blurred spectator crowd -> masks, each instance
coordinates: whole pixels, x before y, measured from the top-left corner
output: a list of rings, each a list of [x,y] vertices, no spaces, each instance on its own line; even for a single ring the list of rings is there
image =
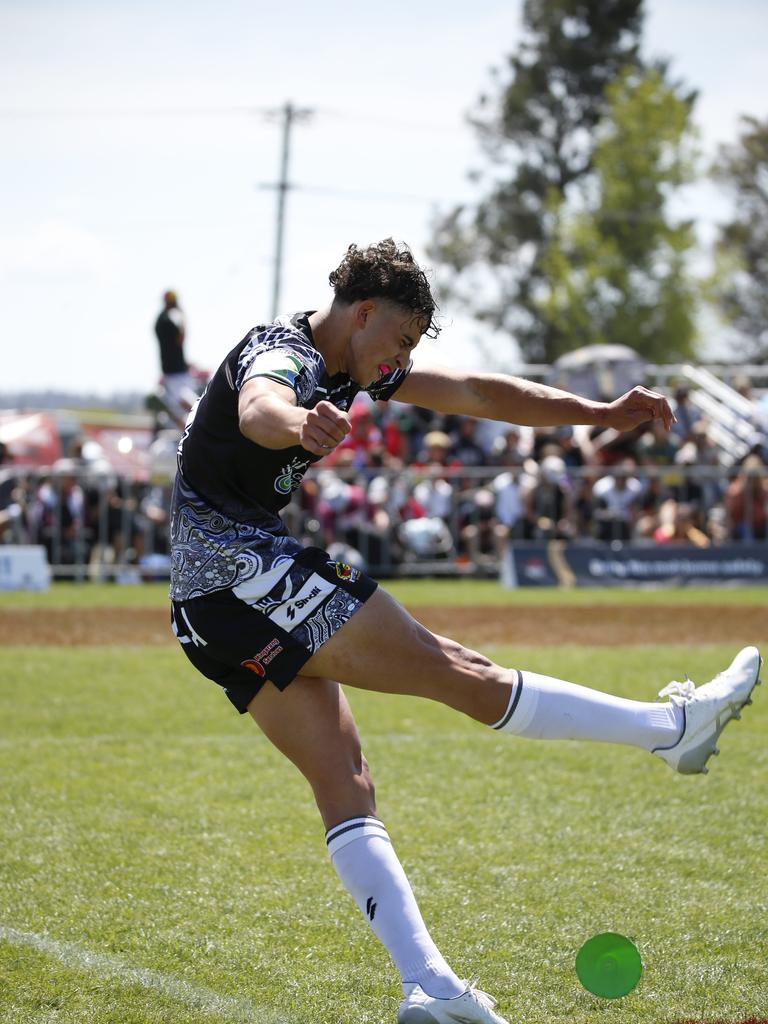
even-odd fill
[[[350,561],[360,552],[362,561],[379,569],[425,559],[449,559],[495,570],[507,541],[588,540],[705,546],[733,541],[765,540],[768,493],[765,446],[759,433],[750,452],[727,469],[708,433],[706,420],[689,404],[687,390],[679,388],[672,403],[678,420],[668,432],[660,422],[621,434],[609,429],[583,427],[523,428],[460,416],[445,416],[393,402],[373,404],[358,399],[351,411],[352,432],[302,485],[292,525],[309,541],[338,550]]]
[[[29,469],[9,462],[5,446],[0,441],[0,542],[44,545],[51,565],[57,568],[60,576],[87,576],[100,579],[117,578],[126,582],[166,575],[169,567],[168,513],[171,485],[170,479],[139,480],[117,474],[103,462],[83,458],[81,443],[75,443],[68,457],[57,460],[49,470]]]
[[[669,432],[659,423],[622,434],[596,427],[522,428],[459,416],[444,416],[396,402],[375,404],[358,397],[350,412],[352,430],[343,443],[307,475],[285,517],[290,528],[308,542],[329,548],[336,556],[384,574],[438,561],[470,565],[492,573],[508,541],[583,540],[706,547],[733,541],[767,540],[768,482],[765,446],[759,438],[746,455],[727,467],[708,434],[707,423],[689,403],[686,389],[677,389],[674,402],[677,421]],[[145,480],[129,479],[89,462],[77,442],[49,471],[28,471],[12,462],[0,443],[0,541],[45,545],[51,564],[98,578],[142,578],[165,575],[168,568],[169,467]]]

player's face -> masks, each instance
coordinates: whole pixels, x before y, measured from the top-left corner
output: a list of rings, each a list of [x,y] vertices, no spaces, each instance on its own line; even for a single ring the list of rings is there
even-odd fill
[[[356,317],[356,328],[351,339],[347,372],[359,384],[366,387],[399,368],[407,367],[413,350],[421,338],[420,319],[411,312],[391,303],[379,300],[370,300],[360,304]]]

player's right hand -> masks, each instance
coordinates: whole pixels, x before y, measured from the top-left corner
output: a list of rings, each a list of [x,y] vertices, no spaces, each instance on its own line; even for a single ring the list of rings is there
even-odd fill
[[[642,386],[637,386],[606,406],[606,412],[603,421],[605,425],[620,431],[626,431],[656,419],[660,420],[668,431],[676,420],[667,398]]]
[[[314,408],[308,411],[304,422],[300,430],[300,444],[308,451],[316,455],[325,456],[347,437],[351,429],[349,416],[327,401],[320,401]]]

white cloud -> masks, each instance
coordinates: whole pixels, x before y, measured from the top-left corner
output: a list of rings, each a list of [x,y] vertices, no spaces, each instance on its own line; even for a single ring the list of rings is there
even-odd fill
[[[13,234],[5,234],[0,242],[0,273],[9,276],[37,277],[46,279],[57,278],[85,278],[101,279],[109,272],[114,262],[114,254],[103,238],[78,225],[63,220],[53,219],[36,224],[26,230],[17,229]]]

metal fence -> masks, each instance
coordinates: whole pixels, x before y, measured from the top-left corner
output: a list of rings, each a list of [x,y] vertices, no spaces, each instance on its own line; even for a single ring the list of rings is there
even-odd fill
[[[306,542],[332,549],[342,560],[359,563],[376,575],[497,575],[506,544],[558,539],[599,542],[709,546],[767,540],[768,469],[709,466],[571,467],[563,474],[548,479],[542,467],[526,463],[526,467],[410,467],[397,471],[378,469],[333,471],[316,468],[308,474],[283,516],[290,531]],[[55,578],[128,581],[167,578],[170,565],[168,526],[170,481],[148,483],[84,471],[57,475],[15,467],[0,478],[0,543],[43,544]]]
[[[15,544],[39,544],[45,548],[54,578],[131,581],[168,577],[170,563],[169,557],[168,514],[171,486],[169,482],[148,483],[104,473],[93,474],[85,470],[63,474],[13,467],[0,477],[0,495],[5,495],[0,512],[0,542]]]

